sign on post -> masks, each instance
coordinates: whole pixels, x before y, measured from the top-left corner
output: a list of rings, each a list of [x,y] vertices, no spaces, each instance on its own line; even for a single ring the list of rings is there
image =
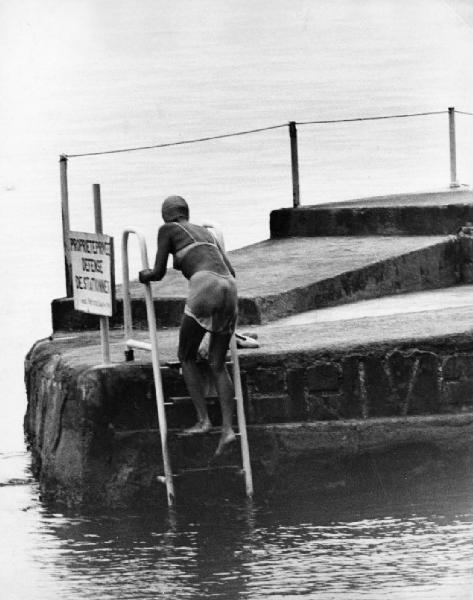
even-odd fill
[[[69,237],[71,254],[73,295],[74,299],[74,308],[79,311],[105,316],[113,316],[115,305],[114,257],[113,248],[113,237],[97,233],[89,233],[69,231]]]

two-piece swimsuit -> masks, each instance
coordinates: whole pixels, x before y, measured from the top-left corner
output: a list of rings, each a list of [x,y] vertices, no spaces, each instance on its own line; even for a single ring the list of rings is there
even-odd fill
[[[215,333],[233,333],[237,316],[237,290],[234,277],[230,273],[223,274],[208,270],[199,270],[192,275],[189,280],[189,292],[184,311],[186,315],[192,318],[207,331]],[[187,245],[174,253],[174,268],[181,270],[183,258],[194,248],[200,246],[209,246],[216,250],[219,258],[223,264],[222,252],[216,242],[198,241],[186,227],[176,221],[175,223],[184,230],[192,241]]]

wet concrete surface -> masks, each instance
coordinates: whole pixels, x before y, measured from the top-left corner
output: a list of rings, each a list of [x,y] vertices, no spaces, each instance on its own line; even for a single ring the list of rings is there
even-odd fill
[[[473,285],[463,285],[442,289],[390,296],[328,308],[310,311],[275,321],[266,325],[245,327],[244,330],[257,335],[260,347],[256,349],[241,349],[242,356],[268,354],[280,352],[296,352],[309,349],[340,348],[398,340],[416,339],[473,333]],[[97,364],[100,360],[100,341],[99,332],[83,332],[65,333],[57,332],[53,337],[64,353],[75,363]],[[158,336],[160,360],[164,362],[176,360],[178,337],[178,328],[159,329]],[[123,362],[124,340],[122,330],[111,330],[111,351],[112,361]],[[133,333],[135,338],[144,340],[149,337],[148,331],[138,330]],[[136,351],[137,358],[149,361],[149,353]]]
[[[302,237],[263,241],[237,250],[231,251],[229,255],[236,272],[239,295],[251,297],[274,294],[302,287],[383,261],[414,252],[448,241],[449,236],[418,236],[398,237],[370,236],[366,237]],[[187,291],[187,282],[180,273],[170,269],[163,280],[152,284],[153,297],[168,297],[185,296]],[[143,296],[142,287],[137,281],[133,281],[131,287],[132,297],[139,297]]]

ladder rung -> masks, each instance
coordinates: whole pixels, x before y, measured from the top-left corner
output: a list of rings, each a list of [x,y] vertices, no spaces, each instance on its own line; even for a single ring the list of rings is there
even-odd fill
[[[241,466],[237,465],[217,465],[213,466],[199,467],[192,468],[188,468],[180,469],[179,473],[174,474],[175,477],[184,474],[191,473],[206,472],[226,470],[233,470],[237,471],[242,474],[244,472]]]
[[[123,438],[128,437],[133,435],[148,434],[159,434],[159,428],[143,428],[145,429],[123,430],[114,430],[113,433],[114,437],[119,438]],[[191,437],[201,435],[206,435],[201,433],[186,433],[181,429],[172,428],[168,429],[168,433],[176,436],[177,437]],[[222,433],[220,427],[216,427],[205,433],[213,435]],[[240,431],[235,431],[236,437],[240,436]]]
[[[173,397],[169,397],[169,402],[165,403],[165,405],[173,405],[191,402],[191,398],[188,396],[171,396]],[[214,402],[218,401],[218,396],[208,396],[204,399],[208,402],[214,403]]]
[[[199,432],[191,433],[187,433],[179,429],[172,429],[168,430],[168,433],[173,433],[177,437],[181,438],[182,437],[190,438],[195,436],[210,435],[221,434],[221,427],[214,427],[208,431],[204,433]],[[236,437],[240,436],[240,433],[238,431],[234,431]]]
[[[180,361],[168,361],[164,363],[164,366],[175,369],[180,369],[182,365]],[[204,359],[201,360],[196,360],[197,364],[202,363],[208,362]],[[228,366],[232,366],[232,362],[230,359],[226,361],[226,365]]]
[[[159,434],[159,428],[145,428],[147,429],[121,430],[113,430],[113,434],[115,438],[126,438],[134,435],[147,434]]]
[[[176,368],[176,369],[181,367],[181,362],[179,361],[168,361],[164,363],[164,365],[170,368]]]
[[[148,351],[152,351],[152,347],[150,342],[132,339],[128,339],[126,342],[126,346],[129,348],[134,348],[143,350]]]

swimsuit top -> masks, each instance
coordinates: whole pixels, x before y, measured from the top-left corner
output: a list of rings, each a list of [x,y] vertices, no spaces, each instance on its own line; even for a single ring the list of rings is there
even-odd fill
[[[185,246],[174,253],[173,261],[173,265],[174,269],[181,270],[183,258],[187,255],[189,251],[198,246],[210,246],[215,248],[219,251],[219,255],[221,255],[220,250],[216,242],[197,241],[190,231],[187,229],[180,223],[176,221],[175,224],[182,228],[193,241]],[[213,237],[211,233],[209,234]]]

